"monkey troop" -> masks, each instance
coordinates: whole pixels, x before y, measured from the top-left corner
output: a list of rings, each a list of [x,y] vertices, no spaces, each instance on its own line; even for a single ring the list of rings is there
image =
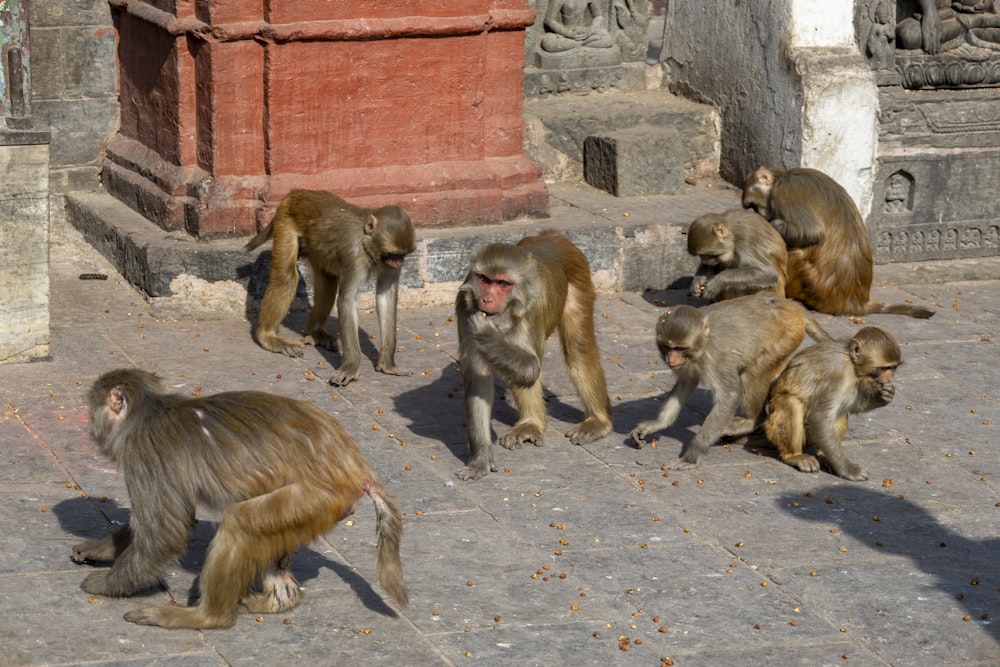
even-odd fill
[[[358,291],[374,273],[376,280],[376,310],[380,331],[379,355],[375,370],[394,375],[410,375],[409,371],[398,368],[395,363],[397,303],[400,274],[405,257],[415,249],[414,227],[406,211],[397,206],[368,209],[355,206],[328,191],[292,190],[280,203],[271,222],[246,244],[245,251],[251,251],[273,238],[270,279],[262,300],[256,332],[257,341],[267,350],[292,356],[301,356],[303,343],[335,349],[338,338],[327,333],[326,324],[335,301],[338,311],[339,343],[342,348],[342,364],[329,381],[334,385],[345,385],[357,379],[360,372],[361,354],[358,331]],[[298,281],[297,261],[303,255],[309,260],[313,277],[313,305],[307,325],[306,337],[299,342],[278,337],[278,328],[293,301]]]
[[[122,472],[132,504],[129,524],[106,538],[82,542],[73,548],[74,561],[114,561],[110,569],[92,573],[82,582],[82,589],[94,595],[127,596],[156,585],[163,570],[185,550],[187,535],[194,525],[196,501],[224,511],[200,577],[201,599],[195,607],[166,606],[138,609],[125,614],[126,621],[169,628],[212,628],[233,626],[239,608],[253,612],[283,612],[295,607],[301,597],[299,585],[287,566],[291,554],[353,513],[361,496],[368,494],[375,503],[379,579],[387,594],[400,605],[408,604],[399,553],[402,526],[396,500],[386,491],[356,445],[336,419],[309,403],[260,392],[228,392],[206,397],[187,397],[166,393],[156,375],[137,369],[120,369],[104,374],[93,384],[88,396],[92,436],[98,447]]]

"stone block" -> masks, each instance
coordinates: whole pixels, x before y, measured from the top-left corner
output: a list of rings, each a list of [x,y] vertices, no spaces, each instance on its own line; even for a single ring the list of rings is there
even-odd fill
[[[26,145],[6,142],[0,132],[0,264],[0,282],[3,286],[0,307],[0,363],[20,362],[48,358],[50,349],[48,252],[49,230],[48,187],[48,143]]]
[[[589,136],[584,141],[583,161],[585,180],[592,186],[606,191],[617,196],[637,196],[657,194],[673,194],[679,192],[684,182],[684,166],[687,155],[687,146],[677,131],[671,128],[654,127],[645,123],[599,136]]]

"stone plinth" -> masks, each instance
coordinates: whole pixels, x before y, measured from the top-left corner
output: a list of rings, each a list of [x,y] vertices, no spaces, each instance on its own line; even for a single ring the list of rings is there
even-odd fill
[[[166,230],[184,229],[197,237],[245,236],[267,221],[278,201],[293,187],[327,189],[361,205],[403,204],[418,226],[494,223],[524,215],[547,216],[548,196],[538,168],[522,151],[523,41],[535,15],[524,0],[420,0],[339,2],[276,0],[264,5],[240,0],[217,0],[205,3],[173,3],[174,12],[140,0],[111,0],[118,30],[122,128],[107,148],[104,183],[114,195]]]
[[[587,183],[617,196],[639,196],[657,194],[677,194],[684,184],[684,168],[688,155],[688,147],[674,128],[660,128],[646,124],[636,126],[599,136],[587,137],[584,142],[584,175]]]
[[[49,205],[48,201],[49,149],[50,134],[48,129],[29,122],[24,129],[13,130],[0,126],[0,273],[0,363],[31,361],[50,357],[49,305]]]

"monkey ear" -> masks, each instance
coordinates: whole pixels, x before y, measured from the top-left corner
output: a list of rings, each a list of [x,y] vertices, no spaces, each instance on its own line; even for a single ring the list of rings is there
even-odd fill
[[[730,235],[730,231],[728,227],[723,223],[716,223],[713,227],[713,231],[716,237],[721,240],[726,238]]]
[[[111,388],[108,397],[107,406],[111,412],[118,416],[120,416],[125,410],[127,406],[127,400],[120,387],[116,386]]]
[[[370,213],[368,219],[365,224],[364,233],[369,236],[373,235],[378,226],[379,222],[378,217],[374,213]]]
[[[766,186],[771,186],[774,180],[774,176],[773,172],[769,169],[763,166],[758,169],[758,175],[757,179],[760,184]]]
[[[853,363],[858,364],[863,357],[864,353],[864,344],[856,338],[852,338],[849,343],[849,354]]]

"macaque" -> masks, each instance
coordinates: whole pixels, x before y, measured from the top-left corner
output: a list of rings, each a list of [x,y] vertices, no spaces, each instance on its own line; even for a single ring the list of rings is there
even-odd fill
[[[193,608],[171,605],[138,609],[124,614],[127,621],[170,628],[220,628],[234,625],[239,609],[256,613],[289,611],[303,595],[287,564],[291,554],[354,512],[359,499],[367,493],[375,503],[379,581],[389,596],[401,606],[409,599],[398,552],[402,527],[396,500],[386,491],[352,439],[335,418],[309,403],[263,392],[228,392],[206,397],[188,397],[165,392],[157,376],[139,369],[119,369],[100,376],[88,394],[92,435],[98,447],[122,472],[132,504],[130,522],[111,536],[79,543],[72,550],[76,562],[114,560],[110,569],[91,573],[80,586],[88,593],[116,597],[128,596],[156,585],[163,570],[185,551],[187,537],[195,522],[196,502],[224,511],[200,577],[201,599]]]
[[[762,217],[755,212],[741,209],[731,209],[721,214],[711,213],[700,216],[690,224],[687,237],[689,253],[700,257],[700,263],[692,282],[691,293],[714,302],[761,292],[770,292],[784,299],[788,258],[785,242],[777,231]]]
[[[490,423],[494,392],[494,372],[509,384],[520,416],[513,427],[498,437],[498,444],[509,449],[520,447],[524,442],[542,446],[546,415],[542,392],[541,369],[544,343],[557,327],[564,359],[584,408],[584,420],[565,433],[573,444],[586,444],[607,435],[612,427],[610,402],[593,326],[594,291],[587,259],[575,245],[559,233],[550,230],[521,240],[516,245],[495,243],[481,246],[471,253],[469,274],[458,292],[456,303],[460,362],[464,387],[470,457],[467,466],[456,474],[463,480],[474,480],[496,469],[492,448]]]
[[[291,191],[281,202],[271,222],[246,244],[245,251],[252,251],[273,237],[270,279],[263,297],[256,332],[257,340],[264,349],[294,357],[301,356],[303,344],[316,344],[331,350],[337,348],[338,338],[327,333],[326,323],[336,300],[342,364],[330,379],[330,385],[343,386],[359,378],[361,358],[358,330],[358,291],[374,272],[376,279],[376,311],[380,330],[379,353],[376,370],[393,375],[411,375],[395,365],[397,301],[401,269],[405,257],[415,249],[414,227],[406,211],[397,205],[371,209],[355,206],[329,192],[297,189]],[[278,327],[294,300],[298,280],[297,259],[301,256],[307,257],[313,273],[313,303],[305,338],[295,342],[278,336]]]
[[[895,390],[893,376],[902,359],[899,347],[891,334],[880,328],[869,326],[861,329],[848,341],[827,341],[807,348],[795,355],[775,382],[770,392],[769,415],[765,427],[767,437],[777,448],[782,461],[804,472],[817,472],[822,462],[836,474],[848,480],[859,481],[869,479],[869,471],[848,459],[841,444],[848,427],[848,416],[872,410],[891,403]],[[803,453],[807,446],[816,447],[818,457]]]
[[[813,169],[796,168],[785,171],[762,166],[747,176],[743,191],[743,206],[755,210],[769,220],[785,241],[788,249],[788,274],[785,289],[785,296],[799,300],[817,311],[834,315],[861,315],[878,313],[899,314],[917,318],[928,318],[935,314],[933,310],[909,304],[883,304],[870,300],[873,265],[869,236],[859,211],[847,191],[826,174]]]
[[[713,392],[713,406],[696,436],[682,451],[678,462],[669,467],[674,470],[697,466],[709,447],[721,438],[748,435],[763,422],[765,404],[770,383],[807,334],[815,340],[826,340],[831,338],[813,319],[801,304],[793,300],[776,298],[773,294],[757,294],[724,301],[700,308],[680,305],[663,312],[657,321],[656,342],[663,359],[677,379],[655,419],[641,422],[630,434],[637,447],[643,446],[648,435],[670,427],[697,386],[704,385]]]

